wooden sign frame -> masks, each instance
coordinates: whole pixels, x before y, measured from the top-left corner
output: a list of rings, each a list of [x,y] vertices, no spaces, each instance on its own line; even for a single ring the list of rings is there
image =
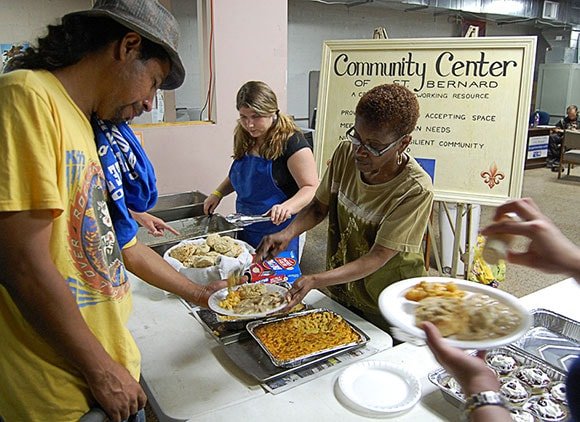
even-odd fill
[[[486,37],[481,38],[447,38],[326,41],[323,47],[315,139],[315,153],[320,177],[325,172],[327,162],[338,143],[346,139],[345,132],[354,122],[354,112],[359,99],[366,91],[379,84],[394,83],[405,85],[417,95],[421,110],[420,118],[407,152],[416,158],[433,179],[435,200],[497,206],[509,199],[521,197],[536,45],[536,37]]]

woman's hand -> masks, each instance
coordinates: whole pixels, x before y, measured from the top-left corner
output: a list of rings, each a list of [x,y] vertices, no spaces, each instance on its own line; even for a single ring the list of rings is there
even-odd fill
[[[315,283],[314,279],[310,276],[302,276],[293,283],[291,288],[287,294],[288,302],[286,309],[291,309],[295,306],[302,301],[309,291],[315,288]]]
[[[291,218],[292,214],[291,209],[283,204],[277,204],[272,207],[268,212],[271,218],[272,223],[276,225],[280,225],[290,218]]]
[[[221,201],[221,198],[216,195],[212,193],[205,199],[203,209],[204,214],[209,215],[214,213],[217,207]]]
[[[179,235],[179,232],[169,225],[162,219],[145,212],[143,213],[138,213],[131,210],[131,214],[136,221],[142,226],[148,230],[148,233],[156,237],[160,237],[164,235],[164,231],[167,230],[175,235]]]
[[[280,231],[280,232],[269,235],[263,237],[258,246],[254,257],[254,261],[259,263],[268,260],[272,259],[285,250],[292,239],[285,234],[285,230]]]

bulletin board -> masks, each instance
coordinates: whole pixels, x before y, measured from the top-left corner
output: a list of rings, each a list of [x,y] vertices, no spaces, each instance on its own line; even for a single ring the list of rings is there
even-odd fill
[[[479,38],[444,38],[328,41],[324,43],[320,78],[315,139],[315,155],[320,176],[324,173],[327,163],[337,145],[346,138],[345,133],[354,123],[356,105],[361,96],[372,87],[386,83],[394,83],[404,85],[417,95],[420,106],[420,116],[407,152],[416,159],[432,178],[435,191],[435,200],[497,206],[508,199],[521,197],[536,44],[536,37],[483,37]]]

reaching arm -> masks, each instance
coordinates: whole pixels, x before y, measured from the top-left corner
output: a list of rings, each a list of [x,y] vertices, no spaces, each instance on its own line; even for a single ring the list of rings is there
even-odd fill
[[[278,225],[297,213],[310,203],[314,196],[319,182],[314,159],[312,152],[309,148],[302,148],[291,156],[288,160],[287,165],[290,172],[297,184],[299,188],[298,192],[290,198],[282,203],[274,205],[270,211],[273,223]]]
[[[438,362],[445,368],[450,375],[454,377],[461,386],[464,393],[468,396],[486,391],[499,391],[499,381],[496,375],[485,363],[483,359],[484,353],[478,353],[477,357],[468,355],[462,350],[448,346],[442,341],[442,336],[434,325],[428,322],[423,322],[422,327],[426,334],[427,338],[427,344]],[[509,411],[504,407],[492,405],[486,405],[478,408],[473,411],[470,416],[470,420],[474,422],[507,422],[512,421]]]
[[[259,262],[266,260],[272,259],[285,249],[293,238],[298,236],[302,233],[314,227],[322,221],[328,213],[328,206],[321,203],[314,197],[310,203],[301,211],[288,227],[277,233],[270,235],[264,237],[256,249],[255,259]]]
[[[359,258],[340,267],[317,274],[309,275],[304,276],[294,282],[289,292],[291,298],[288,307],[290,308],[298,304],[311,289],[316,288],[320,288],[349,282],[361,279],[375,272],[383,266],[399,252],[376,244],[374,244],[369,252]]]
[[[152,215],[146,212],[140,213],[130,210],[129,211],[131,215],[140,225],[148,230],[148,233],[156,237],[164,236],[164,231],[167,230],[175,235],[179,235],[179,232],[173,228],[160,218]]]
[[[118,421],[126,419],[145,406],[146,396],[139,384],[124,367],[115,362],[105,350],[86,324],[66,283],[52,261],[49,246],[52,230],[52,210],[9,213],[0,213],[0,244],[11,246],[0,248],[0,263],[3,273],[0,280],[24,317],[43,339],[49,344],[84,376],[95,398],[112,420]]]
[[[127,269],[148,283],[161,289],[175,294],[194,304],[206,307],[210,295],[219,288],[226,287],[226,281],[217,281],[204,286],[194,283],[177,271],[160,256],[147,246],[137,241],[133,246],[123,249],[123,258]]]
[[[217,189],[208,196],[204,202],[204,207],[203,209],[205,214],[212,214],[220,203],[222,198],[230,194],[234,191],[233,187],[228,176],[221,182]]]
[[[497,221],[481,231],[484,235],[497,234],[509,234],[527,237],[530,241],[525,252],[509,251],[507,257],[508,261],[550,273],[559,273],[566,274],[580,280],[580,248],[567,239],[548,217],[543,214],[531,198],[525,198],[505,203],[497,208],[494,219]],[[509,212],[516,213],[521,220],[510,220],[498,221],[500,217]]]

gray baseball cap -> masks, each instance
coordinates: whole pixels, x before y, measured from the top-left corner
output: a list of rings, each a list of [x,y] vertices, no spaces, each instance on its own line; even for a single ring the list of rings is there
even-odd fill
[[[163,47],[167,53],[171,62],[171,68],[169,74],[160,86],[161,89],[170,90],[175,89],[182,85],[185,78],[185,70],[177,50],[179,35],[179,29],[177,21],[171,13],[155,0],[96,0],[92,9],[70,13],[65,17],[77,15],[100,17],[107,17],[114,20],[145,38]]]

